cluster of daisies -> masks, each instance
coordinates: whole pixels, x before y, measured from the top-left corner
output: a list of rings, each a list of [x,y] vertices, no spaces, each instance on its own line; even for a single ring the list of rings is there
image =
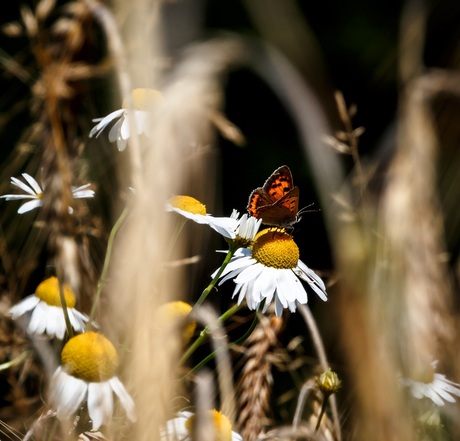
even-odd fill
[[[114,395],[118,398],[129,419],[135,421],[134,401],[116,375],[118,360],[116,349],[89,317],[75,309],[76,298],[70,286],[60,283],[56,277],[50,277],[38,285],[34,293],[10,309],[11,316],[22,324],[27,333],[65,341],[60,357],[60,364],[53,375],[50,384],[49,403],[59,419],[68,420],[85,402],[93,430],[110,423],[114,410]],[[267,228],[260,231],[262,220],[245,214],[241,216],[235,211],[228,217],[217,217],[207,213],[205,205],[190,196],[175,196],[168,201],[166,209],[194,222],[208,226],[224,237],[229,246],[225,260],[221,267],[212,274],[212,284],[221,284],[231,280],[235,285],[233,295],[239,305],[245,303],[249,309],[265,312],[273,303],[276,315],[280,317],[285,309],[294,312],[299,304],[306,304],[308,300],[305,284],[323,301],[328,300],[325,284],[318,275],[300,260],[300,252],[292,236],[283,228]],[[127,106],[97,120],[89,136],[97,138],[107,127],[109,140],[116,143],[119,150],[124,150],[132,133],[149,137],[151,112],[162,95],[158,91],[147,89],[135,89],[131,97],[132,117],[128,119]],[[403,381],[417,398],[428,397],[438,405],[454,401],[454,396],[460,396],[460,386],[433,370],[432,378],[423,382],[408,380]],[[43,193],[46,189],[27,173],[22,173],[23,180],[11,177],[11,184],[21,190],[23,194],[7,194],[0,197],[8,201],[27,200],[17,211],[22,214],[41,206]],[[192,440],[196,416],[188,412],[180,412],[175,418],[167,422],[161,433],[162,440]],[[227,417],[215,410],[208,415],[218,439],[242,440],[232,429]],[[183,302],[174,302],[166,308],[173,317],[188,317],[193,307]],[[73,198],[91,198],[95,195],[88,184],[72,189]],[[184,340],[190,340],[195,330],[195,323],[189,320],[189,325],[184,331]],[[196,307],[205,299],[200,297]],[[130,127],[131,121],[136,127]],[[202,292],[210,293],[211,289]]]

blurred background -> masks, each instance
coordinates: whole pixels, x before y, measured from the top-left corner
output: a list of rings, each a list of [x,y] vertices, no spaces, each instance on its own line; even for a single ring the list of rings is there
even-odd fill
[[[293,68],[315,96],[331,132],[343,129],[334,98],[335,91],[341,91],[347,104],[357,106],[352,126],[366,129],[359,139],[359,152],[372,204],[378,206],[397,144],[396,126],[401,110],[401,89],[408,78],[401,55],[402,33],[407,40],[413,39],[417,74],[442,69],[460,77],[460,2],[453,0],[427,1],[381,1],[367,0],[310,2],[289,0],[174,0],[159,2],[138,2],[132,7],[145,8],[146,26],[158,24],[158,41],[140,43],[158,46],[162,56],[144,68],[159,71],[157,87],[161,90],[173,70],[198,43],[220,38],[238,38],[257,48],[274,48]],[[334,304],[337,246],[325,220],[314,167],[307,154],[294,115],[272,85],[255,57],[251,62],[237,63],[223,75],[222,113],[244,134],[244,145],[238,145],[220,135],[193,160],[205,164],[203,171],[209,179],[190,187],[185,186],[181,191],[203,200],[211,214],[227,217],[234,208],[244,213],[251,190],[262,185],[271,173],[281,165],[288,165],[300,190],[300,207],[314,204],[293,230],[302,260],[325,279],[330,289],[332,305],[320,303],[312,294],[310,304],[315,313],[333,363],[340,368],[343,361],[337,342],[338,320]],[[59,1],[43,21],[43,27],[52,26],[62,15],[68,20],[65,24],[78,42],[71,53],[72,61],[88,66],[70,79],[73,92],[64,98],[66,134],[73,139],[69,155],[78,159],[75,186],[92,181],[97,194],[90,217],[87,211],[78,231],[79,238],[91,252],[90,263],[86,268],[88,280],[95,284],[103,261],[108,233],[123,207],[130,181],[120,165],[129,160],[128,152],[118,153],[105,134],[96,140],[87,138],[94,119],[121,107],[121,96],[114,91],[114,67],[109,60],[105,37],[98,24],[77,2]],[[37,176],[40,170],[40,116],[40,80],[44,61],[35,48],[47,43],[11,24],[28,21],[22,5],[35,10],[37,1],[11,2],[2,8],[0,43],[1,82],[0,86],[0,194],[12,193],[9,178],[24,172]],[[460,188],[460,107],[459,88],[437,94],[431,105],[438,144],[434,166],[437,172],[437,192],[441,206],[445,257],[454,292],[458,292],[460,240],[459,192]],[[0,200],[0,288],[11,300],[28,295],[50,270],[43,237],[38,230],[30,231],[30,219],[37,214],[18,216],[16,203]],[[190,297],[195,298],[221,260],[212,250],[226,248],[221,237],[205,233],[191,238],[187,254],[203,256],[193,273]],[[344,172],[344,182],[353,183],[355,164],[350,155],[336,154]],[[304,324],[298,316],[290,316],[285,341],[304,331]],[[115,1],[113,5],[121,29],[129,25],[130,9]],[[56,55],[66,47],[68,35],[54,41],[52,53]],[[228,299],[233,286],[221,287],[222,299]],[[138,41],[125,41],[127,50]],[[324,149],[333,149],[324,142]]]

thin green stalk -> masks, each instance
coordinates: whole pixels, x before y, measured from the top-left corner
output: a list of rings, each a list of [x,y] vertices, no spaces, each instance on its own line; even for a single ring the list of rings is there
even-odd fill
[[[188,349],[185,353],[180,361],[180,364],[184,364],[187,360],[202,343],[204,342],[211,332],[210,326],[206,326],[201,332],[198,338],[194,342]],[[233,306],[219,317],[217,321],[222,323],[223,322],[237,312],[240,306],[236,304]]]
[[[89,329],[94,318],[100,298],[103,286],[105,284],[112,253],[115,236],[126,218],[128,213],[128,207],[125,208],[116,222],[113,227],[110,233],[107,245],[107,249],[102,271],[97,287],[96,294],[93,303],[86,329]]]
[[[258,322],[258,317],[257,313],[256,313],[249,329],[245,333],[245,334],[234,342],[230,343],[231,346],[238,346],[242,344],[252,333],[254,329]],[[216,357],[217,353],[218,352],[214,351],[207,356],[190,370],[186,375],[189,375],[195,372],[205,365],[210,361]]]
[[[320,426],[320,424],[321,422],[326,409],[327,402],[330,395],[328,395],[324,394],[324,398],[322,404],[320,414],[319,414],[317,423],[315,428],[315,432],[317,432]]]
[[[30,355],[30,351],[24,351],[17,357],[2,364],[0,364],[0,371],[6,370],[15,365],[21,363]]]
[[[230,248],[221,266],[216,274],[210,283],[203,291],[201,295],[193,307],[189,315],[192,315],[204,301],[215,286],[221,275],[226,267],[230,261],[237,248],[230,245]]]

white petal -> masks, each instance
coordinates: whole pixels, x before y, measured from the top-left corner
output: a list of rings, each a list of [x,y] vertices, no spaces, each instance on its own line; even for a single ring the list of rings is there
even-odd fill
[[[120,129],[124,121],[125,121],[126,117],[124,114],[112,127],[109,132],[108,136],[109,142],[113,142],[120,138]]]
[[[120,138],[120,139],[117,140],[117,147],[120,152],[124,151],[127,145],[127,140],[124,140]]]
[[[112,390],[108,381],[104,382],[96,383],[89,383],[88,390],[88,399],[87,397],[88,411],[89,415],[92,421],[93,430],[97,430],[105,423],[109,422],[113,414],[113,397]]]
[[[243,441],[242,436],[240,435],[236,432],[232,431],[232,441]]]
[[[129,125],[128,117],[126,115],[122,122],[121,127],[119,131],[118,137],[119,137],[124,140],[125,140],[129,139],[131,131]]]
[[[41,206],[42,204],[42,200],[40,199],[37,199],[27,202],[20,207],[17,212],[18,214],[22,214],[26,212],[30,211]]]
[[[110,122],[119,117],[124,113],[124,109],[120,109],[113,112],[102,118],[99,118],[93,119],[93,122],[98,122],[98,123],[90,132],[89,137],[94,137],[92,136],[96,135],[96,139],[104,129]]]
[[[33,189],[18,179],[14,177],[11,178],[11,183],[30,195],[35,196],[37,196],[37,193],[33,191]]]
[[[33,177],[26,173],[23,173],[22,175],[36,194],[41,194],[43,191],[41,187],[38,183]]]
[[[58,419],[67,419],[76,412],[78,408],[86,397],[87,389],[88,384],[84,381],[67,374],[61,370],[60,388],[53,395],[54,406],[56,407]]]
[[[276,289],[276,270],[271,268],[264,268],[263,272],[255,281],[253,287],[253,291],[252,295],[259,303],[264,299],[270,298],[269,303]]]
[[[30,321],[27,330],[31,334],[44,334],[46,329],[49,318],[48,309],[48,305],[41,301],[37,305],[32,313]]]
[[[236,236],[235,230],[237,229],[238,224],[238,220],[228,217],[219,217],[207,216],[208,225],[223,236],[230,239],[234,239]]]
[[[256,263],[256,260],[254,259],[250,256],[248,256],[244,257],[232,258],[224,270],[221,275],[221,277],[223,277],[230,273],[232,273],[236,270],[238,274],[244,267],[250,266]],[[218,270],[216,270],[211,276],[211,277],[215,277],[216,274]]]
[[[71,323],[73,329],[78,332],[83,332],[85,329],[85,324],[88,320],[87,316],[72,308],[73,309],[68,309],[69,319]]]
[[[193,414],[190,412],[179,412],[176,418],[167,421],[165,430],[161,431],[161,441],[186,441],[190,440],[190,434],[186,427],[186,422]]]
[[[90,198],[94,196],[95,192],[92,190],[87,190],[88,187],[91,186],[91,182],[82,186],[76,188],[72,188],[72,194],[73,198]]]
[[[266,269],[263,265],[259,263],[254,264],[247,267],[242,271],[239,274],[235,279],[235,283],[244,283],[257,278]]]
[[[145,132],[148,124],[149,124],[151,115],[149,112],[145,111],[136,110],[134,113],[134,116],[136,123],[137,134],[139,135]]]
[[[6,200],[7,201],[15,200],[32,199],[37,199],[37,197],[36,195],[32,195],[26,194],[28,195],[20,194],[8,194],[6,195],[1,195],[0,198],[2,198]]]
[[[423,394],[426,397],[432,400],[436,405],[440,406],[444,406],[445,403],[444,402],[441,398],[438,393],[431,388],[430,385],[426,385],[425,384],[426,388]]]
[[[278,296],[275,296],[275,313],[277,317],[281,317],[282,315],[283,309],[283,305],[281,304]],[[267,307],[267,303],[266,302],[265,308]]]
[[[121,403],[124,408],[129,419],[134,422],[136,419],[135,408],[134,401],[126,390],[124,386],[118,378],[119,377],[112,377],[109,381],[113,391],[118,397]]]
[[[25,313],[35,308],[38,303],[40,302],[40,299],[33,294],[25,298],[17,304],[13,306],[13,307],[9,309],[9,313],[12,315],[12,319],[16,319],[17,317],[21,316]]]

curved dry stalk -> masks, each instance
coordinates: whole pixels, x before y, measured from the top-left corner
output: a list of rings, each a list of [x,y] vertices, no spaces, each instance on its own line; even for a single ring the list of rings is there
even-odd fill
[[[305,321],[310,332],[315,349],[323,371],[329,368],[330,366],[328,362],[323,342],[315,320],[310,310],[307,305],[302,305],[298,304],[298,309]],[[336,436],[339,441],[342,439],[340,422],[336,398],[333,394],[329,399],[333,418],[334,428]]]

